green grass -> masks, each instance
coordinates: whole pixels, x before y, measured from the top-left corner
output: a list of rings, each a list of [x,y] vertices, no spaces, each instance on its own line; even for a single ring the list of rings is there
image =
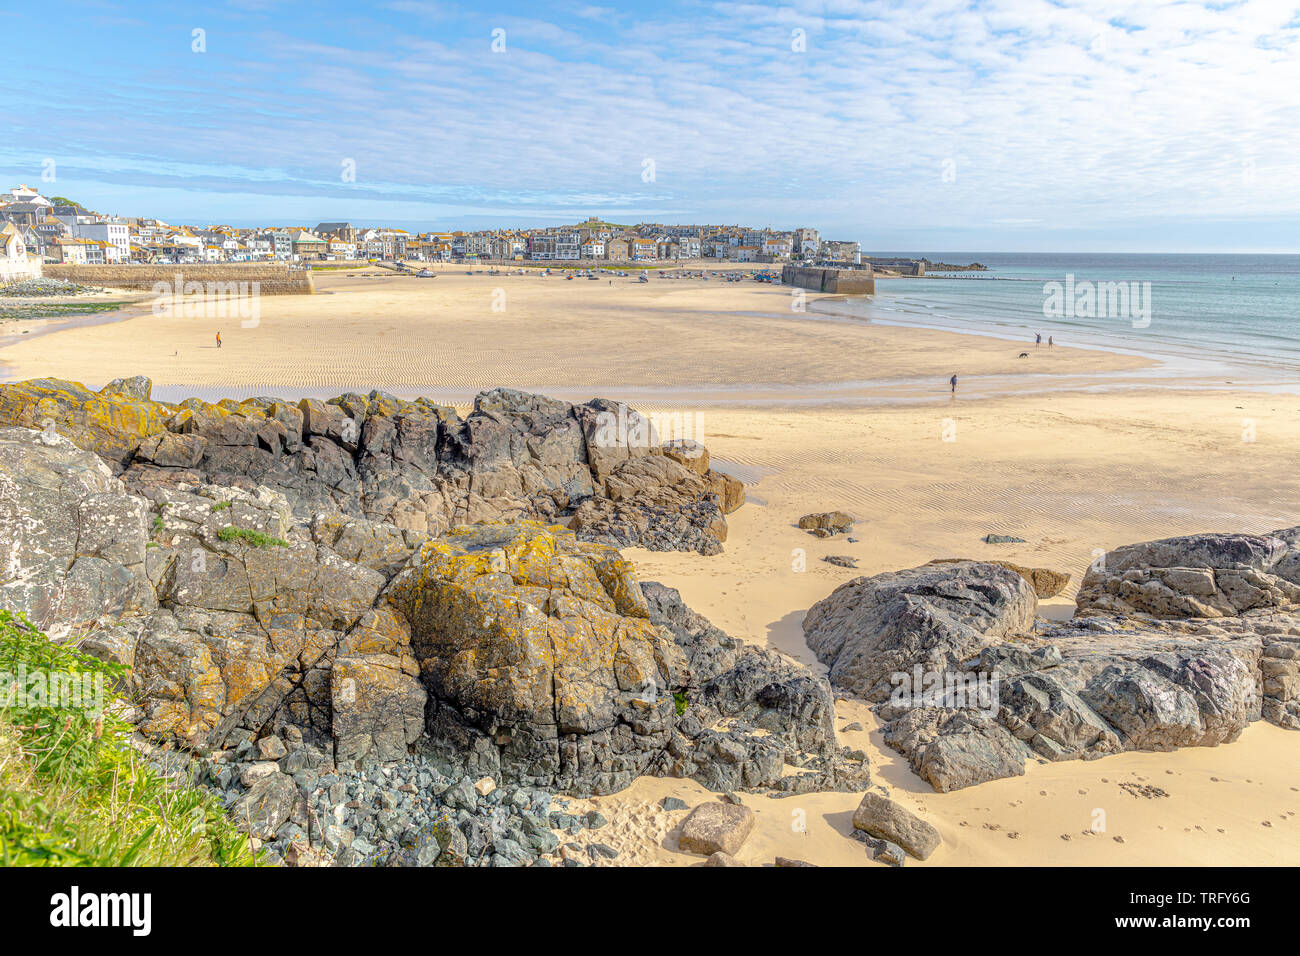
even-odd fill
[[[280,538],[272,536],[260,531],[229,525],[222,528],[218,533],[218,539],[224,542],[239,540],[253,547],[264,548],[275,546],[282,547],[288,547],[288,542]]]
[[[673,692],[676,715],[681,717],[685,712],[689,704],[689,698],[685,691]]]
[[[219,501],[214,504],[211,509],[214,513],[230,508],[232,503],[229,501]]]
[[[127,671],[122,665],[100,661],[65,645],[53,644],[21,616],[0,610],[0,744],[0,863],[7,866],[133,866],[255,865],[257,861],[245,835],[238,832],[216,799],[205,791],[164,778],[127,745],[132,727],[108,711],[118,699],[111,688]],[[103,679],[104,708],[57,705],[62,702],[15,695],[12,689],[21,664],[29,676],[36,672]]]

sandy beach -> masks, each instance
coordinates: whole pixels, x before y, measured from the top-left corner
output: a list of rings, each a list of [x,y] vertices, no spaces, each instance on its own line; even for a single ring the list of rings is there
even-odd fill
[[[0,351],[0,375],[6,382],[55,375],[97,388],[119,375],[151,376],[157,397],[326,396],[375,388],[465,406],[480,389],[504,384],[579,401],[599,396],[626,401],[645,411],[690,415],[716,466],[745,480],[750,500],[730,517],[726,552],[719,556],[630,550],[642,578],[676,586],[690,606],[739,639],[776,648],[821,671],[802,639],[801,620],[808,607],[848,579],[947,557],[998,558],[1072,573],[1071,587],[1039,607],[1044,616],[1069,617],[1077,579],[1098,553],[1122,544],[1199,531],[1266,531],[1299,524],[1300,398],[1180,374],[1155,359],[1077,347],[1042,348],[987,337],[885,325],[825,315],[810,293],[806,312],[793,311],[790,289],[753,283],[488,275],[447,268],[434,279],[342,273],[317,275],[315,297],[262,297],[256,327],[241,327],[239,319],[163,317],[137,305],[123,319],[8,337]],[[939,827],[945,843],[926,864],[1284,864],[1300,859],[1300,735],[1258,721],[1235,743],[1216,747],[1029,766],[1026,775],[938,795],[881,742],[865,705],[844,700],[836,725],[863,724],[842,740],[869,753],[874,777]],[[740,859],[758,865],[781,855],[827,864],[873,866],[862,844],[850,838],[853,793],[778,799],[742,795],[759,816]],[[672,828],[681,815],[656,808],[664,794],[699,802],[708,792],[690,781],[643,779],[626,792],[597,801],[612,827],[591,836],[625,851],[618,862],[690,866],[701,858],[677,852]],[[832,508],[855,515],[857,543],[814,538],[795,527],[800,515]],[[990,531],[1025,538],[1024,544],[989,545],[980,540]],[[857,557],[856,571],[823,562],[829,553]],[[1093,830],[1097,809],[1105,811],[1105,831]]]

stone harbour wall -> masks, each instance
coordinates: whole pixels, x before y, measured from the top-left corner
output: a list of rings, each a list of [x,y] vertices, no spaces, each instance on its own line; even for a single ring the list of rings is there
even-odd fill
[[[788,265],[782,268],[782,283],[814,291],[841,294],[875,294],[874,279],[870,269],[853,269],[816,268]]]
[[[297,295],[315,293],[310,270],[290,267],[288,263],[249,263],[245,264],[114,265],[53,264],[45,266],[45,274],[51,277],[65,279],[87,285],[134,290],[152,290],[159,281],[183,289],[186,282],[214,283],[258,283],[258,292],[263,295]]]

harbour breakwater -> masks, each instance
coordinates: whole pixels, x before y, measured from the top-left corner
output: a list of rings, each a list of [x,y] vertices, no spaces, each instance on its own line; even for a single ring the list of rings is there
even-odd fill
[[[310,270],[292,266],[287,263],[249,263],[244,264],[108,265],[55,264],[45,266],[45,275],[88,285],[133,290],[152,290],[160,282],[171,288],[184,289],[187,283],[198,282],[207,290],[213,284],[256,283],[260,295],[294,295],[313,294],[315,290]]]
[[[813,291],[842,294],[874,294],[876,288],[871,268],[861,269],[811,268],[789,265],[782,268],[781,280],[783,284],[795,286]]]

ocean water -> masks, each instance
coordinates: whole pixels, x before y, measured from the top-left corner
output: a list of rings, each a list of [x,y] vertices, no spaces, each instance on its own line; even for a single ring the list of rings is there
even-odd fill
[[[875,297],[837,302],[835,309],[882,322],[991,334],[1033,345],[1035,332],[1062,345],[1110,349],[1160,357],[1183,371],[1250,372],[1300,382],[1300,255],[1062,254],[932,252],[896,254],[959,264],[979,261],[989,267],[987,272],[955,274],[960,278],[878,279]],[[1123,283],[1130,295],[1127,311],[1118,292],[1109,295],[1103,283]],[[1088,289],[1096,292],[1089,310]]]

